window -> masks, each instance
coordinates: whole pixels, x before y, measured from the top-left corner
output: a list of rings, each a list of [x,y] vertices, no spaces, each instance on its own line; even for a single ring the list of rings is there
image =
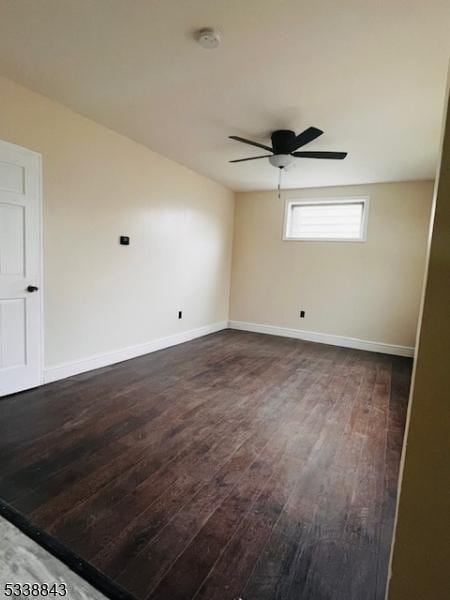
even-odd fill
[[[368,198],[325,198],[323,199],[299,200],[291,200],[287,202],[286,209],[283,240],[330,241],[365,241],[368,209]]]

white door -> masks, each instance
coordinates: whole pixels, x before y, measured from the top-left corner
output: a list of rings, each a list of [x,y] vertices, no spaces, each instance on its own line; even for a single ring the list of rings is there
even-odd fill
[[[0,396],[15,392],[41,384],[41,355],[42,351],[41,336],[41,167],[40,155],[24,148],[0,140]]]

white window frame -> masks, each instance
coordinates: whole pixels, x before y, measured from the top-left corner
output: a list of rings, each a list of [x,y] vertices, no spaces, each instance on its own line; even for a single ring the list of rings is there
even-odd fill
[[[346,196],[344,197],[325,197],[303,198],[300,199],[290,198],[286,200],[285,205],[282,236],[282,241],[323,242],[345,242],[349,243],[358,242],[367,242],[367,233],[369,206],[369,196]],[[343,204],[360,203],[363,202],[363,210],[361,232],[361,236],[357,238],[326,238],[320,237],[316,238],[304,237],[292,237],[287,235],[290,215],[292,205],[330,204]]]

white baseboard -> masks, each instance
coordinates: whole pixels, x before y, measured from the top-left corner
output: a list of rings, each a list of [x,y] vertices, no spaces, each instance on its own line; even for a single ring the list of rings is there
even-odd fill
[[[131,346],[115,351],[89,357],[85,359],[78,360],[65,363],[44,369],[43,382],[48,383],[62,379],[85,372],[107,366],[176,345],[228,328],[228,321],[223,321],[180,333],[171,335],[163,338],[159,338],[146,343]]]
[[[238,321],[229,321],[229,327],[232,329],[295,338],[303,340],[369,351],[402,356],[412,357],[414,354],[414,347],[395,345],[380,342],[369,341],[360,339],[308,331],[255,323]]]
[[[409,357],[414,356],[414,348],[364,340],[353,338],[300,330],[255,323],[232,320],[228,322],[224,321],[208,325],[192,330],[153,340],[149,342],[98,355],[75,361],[65,363],[44,369],[43,382],[48,383],[127,360],[192,340],[228,328],[252,332],[288,337],[321,343],[370,351]]]

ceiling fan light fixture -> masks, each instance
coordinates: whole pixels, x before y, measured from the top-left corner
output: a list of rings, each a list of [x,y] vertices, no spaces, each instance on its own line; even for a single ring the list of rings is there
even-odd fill
[[[269,159],[270,164],[277,168],[284,169],[288,168],[292,165],[295,160],[295,158],[288,154],[275,154],[277,155],[270,156]]]

